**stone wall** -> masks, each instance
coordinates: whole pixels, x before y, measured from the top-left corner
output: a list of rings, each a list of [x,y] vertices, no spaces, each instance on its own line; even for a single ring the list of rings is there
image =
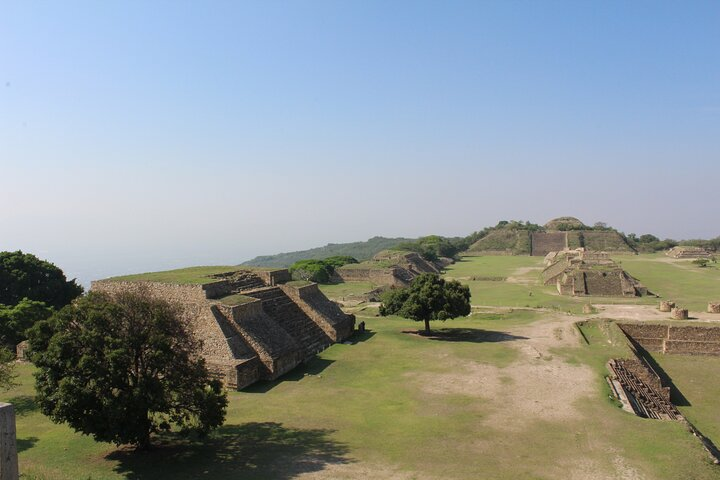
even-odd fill
[[[257,355],[263,367],[259,372],[261,378],[272,380],[291,370],[304,359],[300,345],[273,319],[267,315],[262,307],[262,302],[258,300],[246,304],[231,306],[218,304],[213,307],[218,313],[231,322],[243,340]]]
[[[652,352],[674,354],[703,355],[720,355],[720,327],[658,325],[648,324],[632,324],[626,323],[618,325],[626,334],[646,350]]]
[[[568,246],[567,241],[567,236],[565,232],[533,232],[531,239],[531,256],[546,256],[549,252],[565,250]]]
[[[340,342],[348,338],[354,332],[355,319],[354,315],[345,314],[338,305],[331,301],[320,292],[317,284],[311,284],[299,287],[295,287],[290,285],[284,285],[280,287],[304,312],[309,317],[318,324],[333,341]]]
[[[396,269],[392,268],[385,268],[381,269],[375,268],[369,268],[365,269],[359,268],[339,268],[334,271],[336,275],[342,282],[356,281],[369,282],[378,285],[395,286],[402,287],[407,285],[407,282],[396,276]]]

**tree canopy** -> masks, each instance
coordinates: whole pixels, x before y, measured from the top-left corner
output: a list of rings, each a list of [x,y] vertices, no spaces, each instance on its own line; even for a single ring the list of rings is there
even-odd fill
[[[83,288],[74,280],[67,280],[63,271],[51,263],[40,259],[31,254],[17,251],[13,252],[0,252],[0,304],[12,306],[17,305],[23,298],[43,302],[48,306],[58,309],[63,307],[82,294]]]
[[[383,294],[380,315],[397,315],[417,321],[423,321],[425,325],[425,333],[430,333],[430,327],[429,322],[435,320],[445,320],[468,315],[471,309],[469,288],[456,280],[446,280],[433,273],[425,273],[415,278],[409,287],[390,289]]]
[[[204,433],[223,423],[227,402],[226,396],[217,380],[211,380],[204,361],[198,354],[200,345],[173,305],[144,293],[125,293],[114,296],[93,292],[67,306],[46,320],[38,322],[29,332],[31,358],[37,367],[36,378],[37,401],[42,412],[57,423],[67,423],[75,430],[92,436],[97,440],[148,448],[152,434],[170,430],[173,425],[183,430],[194,430]]]
[[[288,269],[294,279],[299,280],[307,280],[322,284],[330,283],[335,269],[346,264],[355,263],[359,263],[355,258],[348,256],[333,256],[321,260],[311,259],[297,261]]]
[[[8,306],[0,304],[0,343],[13,347],[26,338],[26,331],[38,321],[46,319],[52,314],[53,309],[48,307],[42,302],[24,298],[16,305],[12,306]]]

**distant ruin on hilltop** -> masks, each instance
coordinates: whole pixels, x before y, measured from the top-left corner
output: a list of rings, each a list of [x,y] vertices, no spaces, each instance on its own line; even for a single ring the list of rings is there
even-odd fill
[[[589,251],[601,251],[615,254],[619,253],[628,254],[636,253],[621,234],[613,229],[605,227],[589,227],[576,218],[572,217],[560,217],[547,222],[543,227],[530,228],[521,224],[512,224],[495,228],[485,236],[470,246],[466,253],[478,255],[521,255],[544,256],[551,252],[572,249],[583,248]]]

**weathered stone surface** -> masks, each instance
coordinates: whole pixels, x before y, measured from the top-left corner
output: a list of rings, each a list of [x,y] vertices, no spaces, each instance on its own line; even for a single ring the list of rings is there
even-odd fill
[[[25,340],[16,345],[16,356],[17,360],[21,361],[25,361],[28,360],[27,356],[27,352],[29,348],[29,341]]]
[[[16,435],[16,428],[14,407],[8,403],[0,403],[0,480],[17,480],[19,476]]]
[[[671,312],[671,311],[675,306],[675,302],[669,301],[661,301],[659,306],[659,310],[662,312]]]
[[[676,307],[671,310],[671,317],[676,320],[685,320],[689,318],[689,313],[687,309],[680,308]]]
[[[720,303],[714,302],[712,302],[708,304],[708,310],[707,308],[708,313],[720,313]]]

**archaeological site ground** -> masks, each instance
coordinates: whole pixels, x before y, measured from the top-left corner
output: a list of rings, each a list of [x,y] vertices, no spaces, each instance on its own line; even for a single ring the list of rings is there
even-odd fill
[[[20,385],[2,396],[16,406],[20,466],[30,479],[355,479],[691,479],[720,479],[720,466],[713,464],[714,444],[720,444],[720,374],[720,313],[714,313],[712,304],[720,302],[720,269],[715,263],[701,268],[692,261],[705,253],[692,250],[637,255],[613,232],[583,231],[581,225],[548,224],[543,232],[500,230],[473,245],[459,261],[449,265],[424,261],[415,254],[385,252],[363,262],[340,268],[335,283],[324,285],[292,281],[283,268],[202,267],[109,279],[93,283],[94,290],[145,288],[181,303],[198,321],[198,334],[206,340],[204,356],[229,388],[227,423],[202,441],[161,438],[156,449],[139,454],[82,436],[43,417],[33,400],[32,364],[19,363]],[[372,293],[382,286],[403,284],[423,271],[438,271],[471,287],[472,312],[469,317],[434,323],[431,338],[412,334],[422,325],[402,318],[378,316],[378,304]],[[361,321],[367,326],[364,333],[352,332]]]

